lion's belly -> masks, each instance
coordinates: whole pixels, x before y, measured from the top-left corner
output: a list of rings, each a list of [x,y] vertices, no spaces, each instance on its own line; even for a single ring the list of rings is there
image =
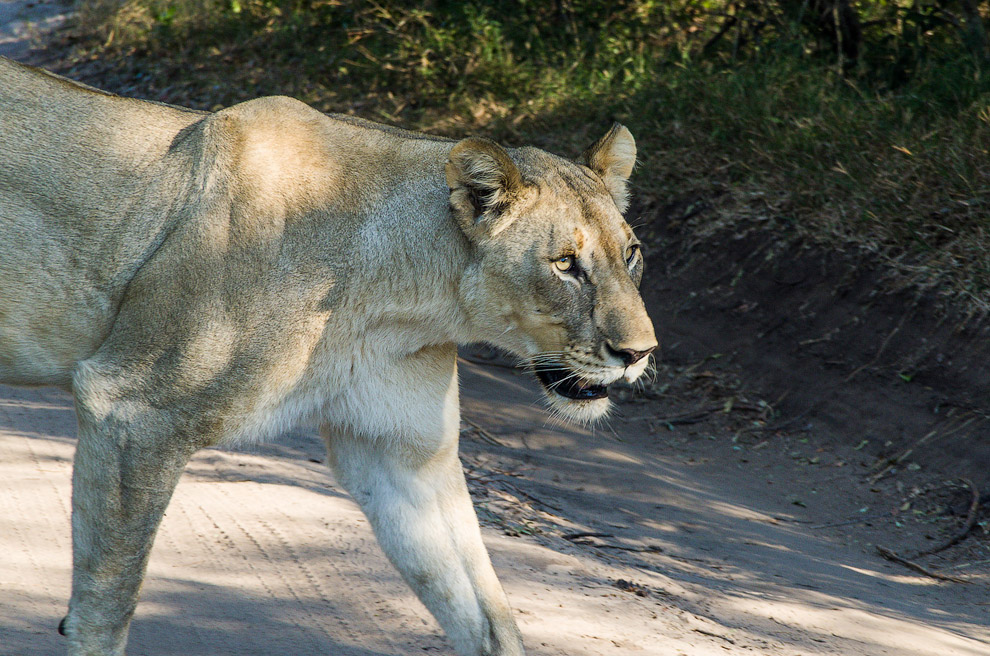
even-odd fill
[[[7,290],[0,295],[0,383],[20,385],[52,385],[67,388],[71,385],[71,374],[77,363],[93,354],[104,338],[109,328],[109,314],[107,310],[107,299],[95,292],[87,294],[79,290],[61,292],[26,276],[21,276],[13,281],[6,277],[0,282]]]
[[[106,335],[112,320],[112,299],[92,283],[76,261],[81,256],[54,232],[51,221],[18,198],[0,189],[0,325],[0,382],[11,384],[69,386],[72,371],[78,361],[92,355]]]

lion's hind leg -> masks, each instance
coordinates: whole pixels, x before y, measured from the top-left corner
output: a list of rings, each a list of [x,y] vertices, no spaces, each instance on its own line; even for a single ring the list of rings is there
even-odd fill
[[[59,628],[69,639],[70,656],[122,656],[155,533],[183,469],[194,449],[182,439],[168,412],[113,392],[113,386],[91,371],[77,378],[74,389],[80,433],[74,462],[72,504],[73,578],[69,612]]]

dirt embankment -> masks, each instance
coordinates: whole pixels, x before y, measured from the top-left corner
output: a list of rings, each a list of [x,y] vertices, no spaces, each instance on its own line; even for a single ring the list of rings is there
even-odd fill
[[[876,459],[877,472],[895,476],[899,469],[920,467],[947,477],[965,477],[990,492],[990,322],[984,317],[964,316],[932,293],[909,288],[871,253],[827,250],[775,231],[754,229],[744,234],[716,234],[699,240],[679,219],[696,205],[676,204],[642,210],[647,240],[651,243],[650,274],[643,291],[663,338],[663,360],[674,365],[713,359],[707,368],[738,371],[748,389],[771,404],[774,412],[766,430],[814,427],[825,439],[855,447]]]

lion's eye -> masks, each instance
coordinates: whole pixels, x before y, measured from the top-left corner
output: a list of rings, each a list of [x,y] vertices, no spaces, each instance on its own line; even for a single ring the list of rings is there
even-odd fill
[[[565,255],[555,259],[553,263],[555,268],[562,273],[572,273],[576,267],[575,257],[572,255]]]
[[[640,250],[640,246],[637,244],[632,244],[627,248],[626,255],[626,260],[627,264],[631,266],[635,260],[637,255]]]

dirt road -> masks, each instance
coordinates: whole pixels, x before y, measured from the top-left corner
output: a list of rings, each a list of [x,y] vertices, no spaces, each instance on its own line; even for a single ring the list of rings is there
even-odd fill
[[[713,440],[705,458],[669,446],[677,431],[660,438],[636,427],[636,404],[623,407],[627,418],[598,433],[547,424],[529,379],[501,366],[463,362],[464,458],[495,564],[517,613],[530,653],[540,655],[705,654],[978,656],[990,651],[990,617],[986,581],[965,585],[937,582],[886,562],[832,530],[815,529],[808,509],[790,503],[786,474],[776,486],[765,483],[773,462],[740,464],[730,442]],[[323,463],[322,447],[312,434],[297,433],[273,445],[238,451],[205,450],[189,465],[158,536],[133,628],[130,655],[387,655],[451,652],[438,628],[387,563],[358,509],[334,484]],[[0,389],[0,656],[55,654],[65,647],[55,628],[65,609],[70,579],[69,490],[75,428],[70,398],[57,391]],[[837,517],[856,509],[837,508]]]

